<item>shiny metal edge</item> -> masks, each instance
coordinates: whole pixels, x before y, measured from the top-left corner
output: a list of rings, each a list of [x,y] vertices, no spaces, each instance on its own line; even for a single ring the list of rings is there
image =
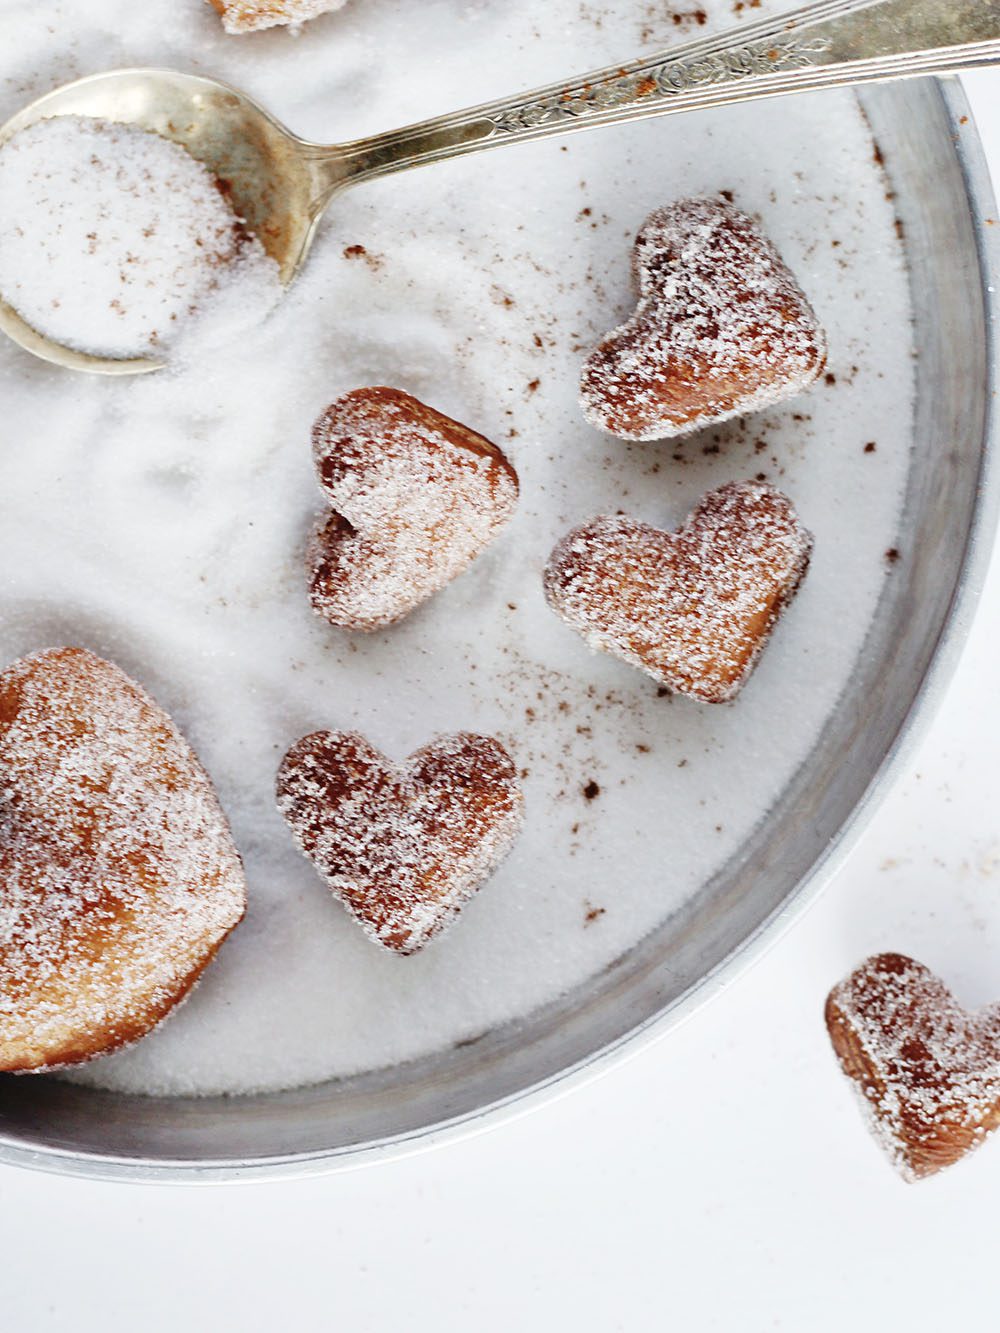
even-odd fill
[[[945,693],[959,660],[986,576],[1000,511],[997,450],[997,411],[994,392],[989,393],[976,501],[958,584],[930,664],[902,726],[860,800],[831,843],[789,897],[719,964],[668,1006],[620,1037],[552,1076],[476,1110],[388,1139],[359,1146],[250,1161],[227,1159],[197,1163],[77,1153],[56,1148],[34,1149],[0,1133],[0,1163],[107,1181],[192,1184],[285,1179],[352,1169],[407,1156],[505,1124],[581,1087],[657,1042],[734,982],[766,953],[814,902],[841,866],[923,737]],[[980,220],[997,214],[990,178],[966,97],[957,79],[934,80],[952,131],[974,227],[986,321],[987,362],[993,387],[1000,383],[1000,296],[1000,240]]]

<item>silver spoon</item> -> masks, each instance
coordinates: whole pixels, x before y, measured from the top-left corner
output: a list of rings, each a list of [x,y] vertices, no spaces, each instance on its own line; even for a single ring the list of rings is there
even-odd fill
[[[161,69],[126,69],[95,75],[56,89],[19,112],[0,129],[0,144],[28,125],[47,117],[76,114],[132,124],[178,142],[230,186],[233,206],[277,262],[286,287],[306,260],[318,221],[333,197],[348,186],[420,165],[486,149],[605,124],[835,86],[945,72],[1000,62],[1000,0],[821,0],[798,11],[685,44],[633,62],[361,140],[326,147],[299,139],[240,91],[213,80]],[[70,349],[41,335],[0,300],[0,328],[23,347],[41,358],[70,368],[108,374],[144,373],[164,364],[153,359],[109,359]]]

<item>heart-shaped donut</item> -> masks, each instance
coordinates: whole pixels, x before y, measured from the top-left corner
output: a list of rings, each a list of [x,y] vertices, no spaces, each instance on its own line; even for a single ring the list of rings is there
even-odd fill
[[[298,845],[373,940],[399,954],[413,954],[448,924],[508,851],[522,823],[523,799],[514,764],[504,747],[492,737],[463,733],[441,737],[414,753],[403,765],[393,764],[358,733],[316,732],[301,739],[285,756],[277,778],[278,807],[290,826]]]
[[[244,33],[281,25],[297,25],[343,6],[344,0],[211,0],[212,4],[222,18],[225,31],[232,34]]]
[[[626,516],[600,516],[568,533],[555,548],[545,569],[544,586],[549,605],[594,648],[620,657],[674,691],[716,704],[733,698],[745,682],[777,620],[807,571],[813,538],[800,523],[790,500],[770,485],[750,482],[729,484],[705,495],[677,533],[666,532]]]
[[[0,1070],[37,1071],[88,1060],[143,1037],[190,989],[246,909],[243,868],[209,778],[165,712],[120,669],[80,648],[59,648],[19,660],[0,674]]]
[[[335,512],[316,531],[309,548],[310,596],[314,609],[334,625],[351,630],[373,631],[398,621],[463,571],[508,522],[518,499],[518,477],[503,452],[483,437],[397,389],[376,386],[352,391],[328,406],[313,428],[314,456],[320,482]]]
[[[588,422],[618,438],[651,441],[678,435],[727,418],[759,410],[801,392],[820,375],[826,360],[826,338],[802,290],[770,242],[746,215],[722,198],[692,198],[675,203],[651,213],[638,234],[633,254],[633,273],[639,296],[636,313],[602,340],[583,365],[580,402]]]
[[[826,1004],[826,1025],[843,1070],[855,1083],[870,1126],[902,1175],[909,1180],[921,1179],[951,1165],[982,1142],[1000,1123],[1000,1004],[969,1012],[961,1007],[943,983],[927,967],[903,955],[888,953],[870,958],[831,991]]]

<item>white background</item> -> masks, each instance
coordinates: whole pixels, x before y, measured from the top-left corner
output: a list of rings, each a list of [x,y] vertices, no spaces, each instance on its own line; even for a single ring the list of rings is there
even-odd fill
[[[937,1179],[912,1187],[899,1181],[865,1130],[827,1044],[821,1016],[826,990],[866,954],[886,947],[914,953],[940,972],[970,1005],[1000,998],[1000,833],[995,770],[1000,721],[995,702],[1000,636],[1000,562],[996,561],[971,638],[946,701],[908,769],[819,903],[745,976],[680,1029],[594,1083],[488,1133],[398,1161],[299,1182],[199,1188],[110,1185],[0,1168],[0,1327],[21,1333],[44,1329],[198,1329],[463,1330],[928,1330],[995,1327],[1000,1319],[1000,1140]],[[1000,180],[1000,74],[978,74],[965,81],[995,173]]]

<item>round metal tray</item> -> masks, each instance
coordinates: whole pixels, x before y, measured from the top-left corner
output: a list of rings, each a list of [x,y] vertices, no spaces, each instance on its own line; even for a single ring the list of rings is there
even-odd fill
[[[985,219],[995,215],[988,177],[960,87],[954,82],[922,81],[868,89],[858,95],[886,157],[906,238],[918,355],[913,451],[905,513],[908,559],[886,586],[851,682],[807,760],[749,843],[690,903],[603,974],[529,1019],[432,1057],[377,1073],[277,1094],[192,1099],[131,1097],[88,1089],[49,1077],[0,1077],[0,1161],[108,1178],[214,1180],[323,1170],[409,1150],[495,1121],[591,1076],[667,1030],[724,987],[791,923],[821,887],[891,782],[905,740],[933,713],[972,615],[985,570],[998,504],[991,445],[998,362],[995,342],[997,251]]]

